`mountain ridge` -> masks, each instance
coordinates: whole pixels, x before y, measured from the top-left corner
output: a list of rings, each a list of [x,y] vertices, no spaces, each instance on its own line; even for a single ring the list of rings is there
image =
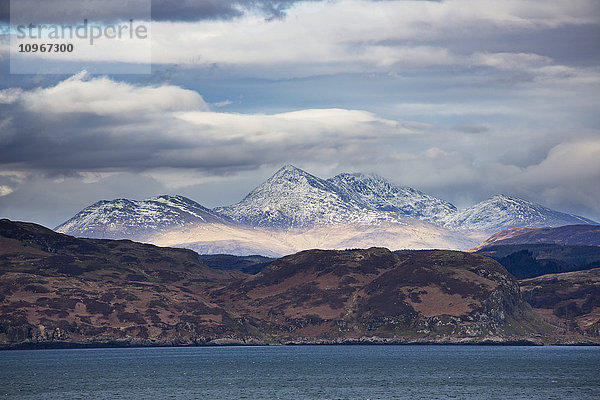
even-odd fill
[[[478,245],[469,251],[478,251],[485,247],[492,245],[533,244],[551,244],[581,246],[600,246],[600,225],[567,225],[554,228],[549,227],[535,228],[514,228],[503,230],[494,234]]]
[[[583,217],[560,212],[530,201],[502,194],[498,194],[459,212],[445,220],[445,226],[455,228],[462,228],[466,226],[474,230],[478,230],[496,232],[507,228],[559,226],[563,225],[586,224],[597,224],[596,222]]]
[[[216,222],[226,224],[232,222],[224,216],[215,213],[211,210],[183,196],[160,195],[143,200],[118,199],[112,200],[101,200],[83,209],[73,217],[53,229],[61,233],[72,234],[76,236],[113,239],[124,239],[129,238],[142,239],[158,231],[164,231],[170,229],[174,226],[181,226],[193,222],[212,223]]]
[[[386,238],[385,245],[394,249],[407,248],[447,248],[450,243],[458,244],[454,249],[467,249],[483,239],[483,235],[504,229],[525,226],[563,225],[573,222],[591,224],[596,222],[584,218],[559,212],[529,201],[505,195],[498,195],[460,211],[451,203],[412,188],[396,185],[377,175],[357,173],[342,173],[325,180],[289,164],[284,166],[236,204],[210,209],[182,196],[159,196],[144,200],[119,199],[94,203],[57,227],[57,231],[77,236],[120,239],[124,238],[168,245],[182,245],[186,243],[197,243],[194,248],[209,253],[229,252],[240,255],[258,253],[269,256],[286,254],[251,244],[253,233],[264,236],[264,246],[274,245],[282,250],[298,251],[303,249],[290,241],[311,242],[313,247],[350,248],[376,246],[378,237]],[[327,227],[339,227],[340,234],[347,230],[347,235],[336,241],[303,240],[301,232],[314,232]],[[210,230],[219,240],[218,244],[207,235]],[[196,240],[189,239],[195,230],[201,236]],[[390,240],[394,232],[401,232],[397,241]],[[160,235],[172,236],[173,241],[165,242]],[[230,239],[224,236],[228,232],[232,233]]]
[[[392,212],[438,224],[451,214],[457,211],[456,207],[447,201],[431,196],[413,188],[394,185],[380,176],[374,174],[352,173],[342,173],[326,180],[331,182],[348,198],[359,204],[363,207],[375,211]]]

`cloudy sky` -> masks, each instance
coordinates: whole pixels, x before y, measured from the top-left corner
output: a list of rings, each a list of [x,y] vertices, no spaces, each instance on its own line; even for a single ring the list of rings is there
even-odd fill
[[[36,6],[33,0],[21,0],[34,21],[67,24],[82,20],[141,19],[150,12],[151,41],[123,50],[114,41],[98,45],[91,51],[75,51],[66,62],[52,64],[53,73],[24,74],[11,69],[10,16],[6,0],[0,0],[0,22],[3,26],[0,53],[0,217],[38,222],[52,228],[98,199],[139,198],[168,193],[185,195],[208,207],[235,203],[282,165],[291,163],[321,177],[356,171],[376,173],[400,185],[410,186],[466,207],[497,193],[509,194],[600,221],[600,4],[597,0],[391,1],[347,0],[313,1],[170,0],[132,1],[133,9],[85,8],[85,14],[71,13],[73,0],[55,0],[52,12]],[[120,65],[146,66],[151,73],[96,73]]]

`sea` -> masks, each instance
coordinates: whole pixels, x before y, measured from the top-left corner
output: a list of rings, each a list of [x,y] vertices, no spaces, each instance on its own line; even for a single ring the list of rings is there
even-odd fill
[[[203,347],[35,350],[0,351],[0,398],[17,399],[313,399],[577,399],[600,399],[600,347],[554,346],[448,346],[426,345],[332,345],[304,346]]]

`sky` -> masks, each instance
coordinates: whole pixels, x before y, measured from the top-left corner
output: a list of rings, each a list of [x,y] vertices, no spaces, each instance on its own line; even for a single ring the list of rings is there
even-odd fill
[[[22,0],[10,10],[7,0],[0,0],[0,163],[0,217],[36,222],[53,228],[96,200],[120,198],[141,199],[162,194],[182,194],[210,208],[234,203],[288,162],[324,179],[342,172],[375,173],[399,185],[413,187],[464,208],[499,193],[516,196],[600,222],[600,4],[597,0],[391,1],[355,0],[305,1],[142,0],[106,2],[77,1],[87,7],[77,13],[71,0],[53,0],[54,7],[39,7],[34,0]],[[79,24],[85,18],[104,26],[130,18],[149,27],[149,37],[129,45],[110,39],[87,47],[79,46],[63,59],[49,59],[50,55],[30,54],[18,65],[14,25],[17,18],[53,24]],[[22,73],[25,66],[39,68],[35,73]]]

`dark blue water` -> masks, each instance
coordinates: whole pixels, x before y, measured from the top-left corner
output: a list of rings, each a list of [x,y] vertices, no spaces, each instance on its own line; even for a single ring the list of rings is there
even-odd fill
[[[600,347],[514,347],[468,346],[273,346],[266,347],[141,348],[131,349],[91,349],[0,352],[0,397],[17,399],[328,399],[600,399]]]

